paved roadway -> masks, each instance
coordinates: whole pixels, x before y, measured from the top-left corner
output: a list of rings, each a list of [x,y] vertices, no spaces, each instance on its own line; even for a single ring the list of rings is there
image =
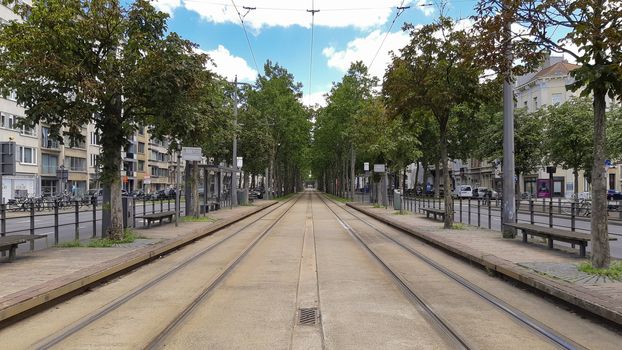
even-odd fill
[[[616,349],[622,338],[619,333],[501,280],[369,218],[362,219],[339,204],[327,202],[311,191],[298,198],[242,221],[117,279],[22,321],[0,330],[0,338],[6,348],[45,348],[80,349],[84,347],[114,349],[146,348],[199,349],[431,349],[460,348],[454,341],[459,338],[471,348],[554,349],[555,345],[412,254],[406,248],[417,251],[529,316],[535,321],[548,324],[556,334],[579,348]]]
[[[45,211],[35,212],[35,234],[45,235],[49,238],[35,240],[35,250],[45,248],[54,244],[54,218],[53,211]],[[58,216],[59,224],[59,243],[68,242],[75,240],[75,211],[60,211]],[[30,234],[30,218],[26,212],[8,212],[6,223],[6,228],[9,234]],[[93,214],[92,207],[88,206],[80,207],[79,218],[79,240],[91,238],[93,234]],[[149,213],[169,210],[169,202],[165,201],[160,206],[160,202],[155,202],[153,207],[149,201],[144,208],[141,200],[136,207],[136,216],[140,216],[144,212]],[[101,238],[101,209],[98,208],[95,214],[97,222],[97,236]],[[19,253],[30,249],[29,244],[21,244],[18,249]],[[142,219],[137,218],[136,223],[137,227],[141,227],[144,224]],[[170,200],[170,208],[174,211],[174,202]],[[182,203],[182,216],[186,207]]]

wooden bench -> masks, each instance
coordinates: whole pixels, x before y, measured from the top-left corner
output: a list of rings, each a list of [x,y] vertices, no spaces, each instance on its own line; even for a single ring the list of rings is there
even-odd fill
[[[443,209],[423,208],[426,213],[426,217],[429,218],[431,213],[432,214],[434,215],[434,220],[437,220],[437,216],[441,216],[441,219],[444,220],[445,216],[445,210]]]
[[[553,250],[553,241],[555,240],[570,243],[574,246],[576,243],[580,248],[580,257],[586,257],[586,248],[588,243],[591,239],[591,235],[586,233],[565,230],[541,226],[523,223],[515,223],[513,224],[504,224],[506,225],[521,230],[523,235],[523,242],[527,243],[527,236],[529,235],[547,238],[548,242],[548,248]],[[618,240],[614,237],[610,237],[609,240]]]
[[[47,235],[12,235],[0,237],[0,251],[9,251],[8,261],[11,262],[15,259],[16,254],[16,250],[19,244],[28,242],[36,239],[43,238],[47,238]]]
[[[141,218],[146,221],[147,221],[147,228],[150,228],[151,222],[156,220],[159,221],[160,226],[161,225],[163,219],[168,218],[170,224],[172,222],[173,218],[176,214],[175,211],[166,211],[164,212],[163,212],[148,214],[142,216],[138,216],[137,218]],[[143,225],[144,227],[144,223],[143,221]]]

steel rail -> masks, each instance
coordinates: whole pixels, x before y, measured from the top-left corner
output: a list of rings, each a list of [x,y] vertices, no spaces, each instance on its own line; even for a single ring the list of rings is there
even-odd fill
[[[292,205],[288,208],[269,226],[261,233],[232,261],[225,268],[208,286],[204,288],[200,294],[189,304],[155,337],[143,348],[145,349],[155,349],[160,347],[165,339],[180,325],[190,316],[193,312],[207,297],[239,264],[249,253],[283,218],[295,205],[302,196],[302,195],[295,197]],[[287,203],[291,202],[293,200],[288,200]]]
[[[409,287],[406,281],[396,273],[365,243],[356,230],[347,224],[326,202],[319,194],[320,199],[332,213],[345,230],[364,248],[394,281],[407,298],[413,305],[418,306],[424,311],[426,316],[431,320],[436,329],[452,343],[452,348],[463,349],[474,349],[452,326],[439,315],[421,298]]]
[[[588,349],[583,346],[559,334],[545,325],[506,303],[488,292],[463,278],[455,273],[435,262],[428,257],[399,241],[390,236],[360,216],[345,208],[340,208],[373,229],[384,237],[445,275],[480,297],[492,305],[501,310],[512,318],[553,343],[563,349],[573,350],[578,349]]]
[[[34,347],[37,349],[49,349],[96,321],[148,290],[170,277],[176,272],[184,268],[227,241],[259,220],[269,215],[285,205],[292,200],[291,199],[277,206],[269,211],[264,213],[255,220],[252,221],[218,241],[213,243],[207,247],[188,258],[166,272],[159,275],[148,282],[136,288],[107,304],[103,306],[96,312],[83,318],[53,335],[47,337],[39,341]],[[242,220],[251,219],[256,213]]]

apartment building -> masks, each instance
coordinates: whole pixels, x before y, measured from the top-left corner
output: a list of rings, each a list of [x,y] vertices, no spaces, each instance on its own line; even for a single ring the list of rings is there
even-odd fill
[[[3,176],[1,186],[4,200],[28,196],[56,195],[64,190],[75,195],[82,195],[90,189],[100,188],[101,165],[98,158],[102,152],[99,133],[93,124],[83,126],[81,133],[85,140],[73,143],[66,136],[61,143],[52,137],[48,125],[40,124],[33,128],[17,127],[15,122],[25,116],[25,109],[17,104],[15,96],[12,95],[0,98],[0,141],[14,141],[16,145],[16,174],[12,176]],[[151,140],[146,127],[141,127],[137,133],[130,138],[128,146],[121,150],[122,164],[120,175],[125,190],[130,191],[143,189],[148,192],[169,187],[172,183],[169,175],[170,157],[167,153],[167,144],[159,141]],[[0,4],[0,23],[19,19],[10,8]],[[67,171],[67,181],[62,183],[58,177],[63,169]]]

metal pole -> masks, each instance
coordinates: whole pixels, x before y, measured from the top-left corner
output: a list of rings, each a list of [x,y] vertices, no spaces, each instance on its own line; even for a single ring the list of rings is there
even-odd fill
[[[175,226],[177,227],[178,225],[180,213],[180,197],[181,189],[180,185],[181,179],[181,155],[180,150],[178,150],[177,159],[177,163],[176,184],[176,191],[175,196],[176,194],[175,209]]]
[[[232,158],[232,162],[233,170],[231,178],[231,207],[234,207],[238,205],[237,200],[237,169],[238,171],[237,162],[237,134],[235,129],[237,128],[238,105],[237,80],[237,74],[234,80],[234,123],[233,121],[234,128],[233,139]]]
[[[503,85],[504,115],[504,123],[503,130],[504,134],[503,141],[503,208],[502,223],[515,223],[515,193],[514,176],[515,172],[514,153],[514,128],[513,99],[512,82],[511,67],[513,60],[511,41],[511,24],[509,21],[504,24],[503,32],[504,40],[505,62],[506,66],[505,77]],[[502,225],[503,238],[514,238],[516,234],[515,230],[511,227]],[[506,7],[503,11],[510,11]]]

